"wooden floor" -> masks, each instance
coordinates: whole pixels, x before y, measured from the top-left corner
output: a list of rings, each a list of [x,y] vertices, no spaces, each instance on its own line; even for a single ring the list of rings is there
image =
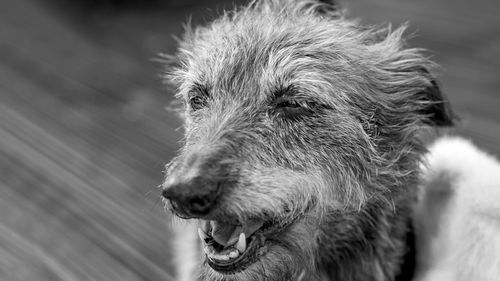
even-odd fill
[[[5,0],[0,2],[0,188],[0,280],[11,281],[103,280],[172,280],[170,263],[168,215],[162,211],[157,185],[162,181],[163,165],[168,162],[178,148],[181,135],[179,120],[165,110],[172,96],[158,78],[160,66],[152,60],[158,52],[172,53],[175,49],[174,35],[179,35],[189,14],[193,14],[193,22],[199,22],[209,18],[224,5],[209,1],[180,1],[150,1],[154,7],[118,6],[111,4],[97,5],[98,1],[75,1]],[[365,23],[391,22],[395,25],[408,21],[418,36],[410,41],[413,46],[428,48],[436,61],[442,65],[441,80],[444,89],[462,120],[457,130],[494,154],[500,155],[500,8],[500,2],[492,0],[465,1],[461,0],[350,0],[347,4],[353,16],[362,18]]]

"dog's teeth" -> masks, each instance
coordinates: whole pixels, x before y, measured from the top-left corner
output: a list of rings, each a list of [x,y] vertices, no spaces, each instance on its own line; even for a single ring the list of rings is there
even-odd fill
[[[200,228],[198,228],[198,234],[200,238],[203,242],[206,242],[204,241],[210,237]]]
[[[206,245],[203,249],[205,253],[209,256],[211,256],[215,253],[214,252],[213,248],[210,247]]]
[[[240,253],[243,253],[246,249],[246,237],[244,233],[240,233],[238,243],[237,241],[236,247]]]
[[[217,260],[227,261],[231,258],[227,255],[223,255],[225,254],[220,255],[218,254],[214,254],[210,256],[212,257],[210,258]]]
[[[235,250],[235,251],[230,252],[228,256],[233,259],[238,257],[239,256],[239,252]]]

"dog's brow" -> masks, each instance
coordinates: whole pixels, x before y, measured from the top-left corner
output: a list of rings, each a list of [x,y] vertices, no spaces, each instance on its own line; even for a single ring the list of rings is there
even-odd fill
[[[274,102],[281,99],[289,99],[294,100],[300,102],[305,102],[311,105],[318,106],[324,109],[332,109],[331,102],[324,97],[310,93],[307,90],[290,83],[289,85],[276,87],[270,96],[269,102]]]
[[[309,93],[306,89],[303,89],[293,84],[288,84],[290,85],[276,87],[271,93],[272,93],[270,96],[272,100],[275,100],[279,98],[289,98],[301,100],[306,100],[313,101],[319,103],[324,103],[328,102],[322,99],[322,98]]]
[[[297,94],[297,89],[293,84],[285,86],[280,86],[274,89],[274,90],[272,93],[272,97],[275,98],[286,96],[293,96]]]
[[[194,83],[190,88],[188,92],[189,95],[194,94],[202,95],[206,96],[210,96],[209,90],[207,86],[200,83]]]

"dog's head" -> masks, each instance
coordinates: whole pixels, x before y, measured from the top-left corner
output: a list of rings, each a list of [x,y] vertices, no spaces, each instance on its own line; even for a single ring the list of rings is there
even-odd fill
[[[314,268],[319,225],[325,222],[325,213],[341,210],[359,210],[367,200],[390,200],[395,193],[406,191],[404,185],[415,180],[419,155],[424,151],[415,135],[422,126],[452,125],[451,112],[432,74],[433,65],[418,49],[404,48],[402,38],[404,27],[395,30],[366,27],[345,19],[337,5],[323,1],[305,0],[257,1],[237,11],[227,13],[209,25],[188,30],[180,46],[177,64],[167,77],[178,87],[177,96],[184,104],[185,143],[179,155],[167,168],[167,177],[163,185],[163,194],[172,210],[180,217],[200,219],[200,233],[206,253],[205,275],[214,279],[257,280],[264,275],[273,280],[290,280],[307,268]]]

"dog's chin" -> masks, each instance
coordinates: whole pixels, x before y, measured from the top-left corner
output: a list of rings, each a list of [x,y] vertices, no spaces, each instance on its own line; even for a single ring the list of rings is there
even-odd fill
[[[232,262],[225,263],[215,262],[207,256],[202,269],[203,280],[218,281],[223,280],[227,281],[268,280],[285,281],[296,280],[300,280],[299,276],[303,275],[303,271],[304,265],[299,263],[296,256],[286,248],[269,240],[262,240],[266,239],[260,235],[254,235],[251,242],[248,246],[247,252],[243,253],[240,258]]]

